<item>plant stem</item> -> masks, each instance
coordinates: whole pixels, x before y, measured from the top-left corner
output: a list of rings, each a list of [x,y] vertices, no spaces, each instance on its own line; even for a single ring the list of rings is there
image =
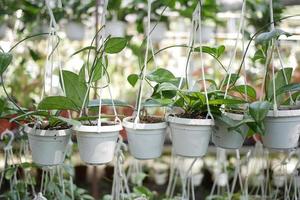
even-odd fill
[[[275,20],[272,22],[270,22],[266,24],[262,27],[255,33],[254,34],[250,39],[247,45],[243,56],[242,59],[241,63],[239,67],[237,75],[239,75],[241,71],[243,65],[245,61],[246,56],[250,47],[251,42],[257,37],[259,33],[260,33],[268,27],[270,26],[268,25],[274,24],[278,22],[283,21],[283,20],[295,17],[299,17],[300,15],[300,14],[295,14],[297,15],[292,15],[280,18],[281,19]],[[235,85],[236,82],[237,80],[238,79],[234,80],[233,84],[231,85]]]

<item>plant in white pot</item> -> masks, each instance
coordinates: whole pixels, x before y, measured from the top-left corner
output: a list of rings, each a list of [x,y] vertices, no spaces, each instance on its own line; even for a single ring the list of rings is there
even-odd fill
[[[85,35],[86,27],[83,22],[86,21],[92,16],[93,12],[92,8],[95,6],[95,2],[90,0],[82,2],[83,1],[66,1],[66,0],[62,2],[62,3],[64,7],[65,13],[63,13],[65,17],[68,21],[65,25],[65,30],[67,37],[71,40],[76,40],[80,41],[84,39]]]
[[[108,7],[107,9],[108,13],[106,25],[106,33],[107,35],[111,35],[113,37],[124,37],[126,33],[126,21],[125,17],[130,13],[130,8],[127,7],[128,5],[125,7],[121,4],[124,2],[120,1],[108,1]]]
[[[93,45],[96,38],[95,36],[90,46],[84,48],[77,51],[73,55],[80,53],[84,51],[88,51],[87,60],[86,64],[81,68],[79,74],[76,74],[70,71],[62,71],[62,80],[60,81],[64,83],[66,98],[74,106],[72,110],[79,112],[79,118],[77,118],[81,123],[80,125],[72,127],[76,134],[80,156],[83,161],[89,164],[104,164],[110,162],[113,158],[116,144],[119,134],[119,132],[122,128],[121,123],[117,115],[115,106],[119,103],[113,100],[102,99],[102,90],[107,87],[111,96],[110,79],[107,70],[108,62],[106,54],[114,54],[120,52],[125,48],[127,41],[125,38],[115,37],[108,37],[103,39],[102,43],[98,48]],[[101,107],[106,105],[107,106],[113,106],[114,115],[105,116],[101,115]],[[59,102],[46,99],[40,103],[44,104],[46,108],[55,107]],[[89,101],[89,97],[92,87],[96,89],[96,93],[101,98]],[[95,86],[97,81],[99,81],[105,85]],[[91,64],[89,59],[93,56],[94,55]],[[97,113],[97,115],[89,115],[93,113]],[[115,117],[114,121],[109,119]],[[108,120],[102,120],[106,117]],[[98,33],[101,33],[101,28]]]
[[[128,136],[129,150],[132,155],[137,159],[152,159],[160,157],[162,153],[166,133],[167,123],[163,117],[159,116],[152,116],[148,115],[146,110],[145,103],[142,103],[142,99],[144,87],[144,83],[150,78],[148,77],[153,75],[158,79],[160,75],[164,76],[163,74],[159,74],[159,71],[152,73],[147,76],[146,72],[148,63],[148,58],[149,48],[151,44],[150,37],[150,21],[151,1],[148,1],[148,24],[146,42],[146,48],[143,66],[141,69],[140,75],[135,74],[131,74],[128,78],[129,83],[134,86],[140,77],[140,83],[137,98],[136,105],[136,109],[132,116],[123,119],[123,126],[124,126]],[[162,69],[165,73],[169,71],[165,71]]]
[[[300,89],[300,83],[291,83],[292,72],[293,68],[284,68],[279,49],[278,43],[278,39],[281,35],[290,36],[290,35],[282,30],[273,28],[271,31],[262,33],[256,37],[256,44],[261,46],[262,48],[255,53],[257,59],[261,59],[265,66],[265,71],[264,80],[262,87],[263,95],[260,100],[250,104],[244,120],[235,127],[243,124],[247,124],[251,134],[257,133],[261,135],[264,146],[273,149],[278,149],[285,150],[295,148],[298,146],[299,135],[300,131],[299,132],[300,109],[296,102],[298,97],[298,92]],[[276,70],[274,65],[272,65],[272,60],[275,53],[277,53],[281,64],[281,69],[277,71]]]
[[[65,158],[66,148],[71,136],[71,126],[78,123],[73,120],[65,118],[60,115],[61,111],[70,109],[73,105],[66,101],[64,96],[60,96],[58,100],[57,98],[58,103],[57,108],[51,109],[53,108],[47,109],[43,108],[43,101],[37,105],[34,105],[34,110],[25,109],[20,107],[10,96],[7,91],[4,84],[3,74],[11,62],[12,60],[12,56],[11,51],[20,43],[30,38],[43,35],[44,34],[37,34],[39,35],[30,36],[22,40],[12,47],[8,53],[2,52],[0,54],[0,60],[1,76],[3,81],[2,86],[4,91],[8,98],[15,106],[19,111],[16,117],[10,120],[18,122],[20,119],[23,123],[25,122],[24,128],[24,132],[27,133],[32,153],[32,158],[35,163],[39,165],[46,166],[50,166],[62,164]],[[60,41],[56,36],[51,36],[53,37]],[[51,99],[54,97],[46,97]],[[59,44],[55,43],[56,47]],[[52,53],[53,51],[56,49],[52,49]]]

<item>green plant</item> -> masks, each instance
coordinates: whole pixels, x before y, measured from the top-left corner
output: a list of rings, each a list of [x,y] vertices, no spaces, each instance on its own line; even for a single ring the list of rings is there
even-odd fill
[[[40,110],[69,110],[78,112],[83,114],[83,119],[87,120],[87,109],[92,107],[96,107],[99,105],[98,101],[89,101],[90,90],[95,87],[96,82],[105,77],[107,81],[105,87],[106,87],[110,84],[110,80],[109,75],[107,71],[108,63],[108,58],[106,54],[115,54],[120,52],[126,47],[127,43],[127,39],[119,37],[112,37],[108,36],[104,41],[102,45],[98,47],[94,46],[95,36],[90,46],[85,47],[75,52],[72,56],[81,52],[88,51],[87,59],[85,64],[81,68],[78,74],[70,71],[62,71],[61,84],[66,96],[54,96],[46,97],[39,103],[37,108]],[[104,99],[102,101],[102,105],[109,105],[113,104],[109,101]],[[114,101],[115,105],[120,105],[124,107],[125,103],[118,101]],[[90,63],[90,59],[92,54],[95,55]],[[89,79],[86,82],[86,77]],[[102,30],[100,28],[99,32]]]
[[[249,128],[249,135],[256,133],[263,135],[265,134],[264,120],[270,110],[279,108],[280,109],[293,109],[298,107],[295,103],[298,97],[300,88],[300,83],[290,83],[293,69],[291,68],[286,68],[282,65],[280,70],[275,73],[271,62],[276,49],[277,47],[277,52],[279,55],[279,50],[277,45],[278,39],[281,35],[290,36],[291,34],[279,29],[273,29],[273,30],[259,34],[255,39],[256,43],[260,48],[256,53],[255,60],[262,60],[265,66],[265,71],[263,87],[263,96],[260,101],[256,101],[250,104],[247,112],[243,121],[232,127],[233,129],[242,125],[247,124]],[[269,75],[273,73],[273,76]]]

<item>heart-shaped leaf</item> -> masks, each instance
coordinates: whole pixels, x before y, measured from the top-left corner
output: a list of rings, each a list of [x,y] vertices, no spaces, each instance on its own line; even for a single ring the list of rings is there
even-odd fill
[[[274,30],[267,32],[262,33],[257,36],[255,40],[257,44],[259,44],[263,43],[268,42],[274,38],[274,39],[278,39],[281,35],[284,35],[288,37],[292,35],[292,34],[286,32],[280,29],[274,29]]]
[[[133,88],[136,84],[139,78],[140,77],[136,74],[130,74],[127,78],[128,81]]]
[[[73,110],[77,111],[78,109],[78,108],[74,102],[70,99],[66,97],[62,96],[48,96],[50,97],[45,97],[38,105],[38,109],[43,110]]]
[[[153,81],[159,83],[177,81],[177,80],[173,74],[173,73],[168,70],[161,68],[159,68],[155,70],[148,74],[146,77],[148,80]]]
[[[253,119],[257,122],[262,122],[265,118],[268,113],[269,109],[270,109],[271,105],[268,101],[258,101],[251,103],[249,106],[249,113]]]
[[[12,59],[12,54],[8,53],[0,53],[0,75],[2,75],[9,65],[11,63]]]
[[[105,44],[105,52],[109,54],[113,54],[117,53],[121,51],[125,48],[127,44],[127,40],[126,38],[118,37],[113,37],[109,39],[108,39],[106,43]]]

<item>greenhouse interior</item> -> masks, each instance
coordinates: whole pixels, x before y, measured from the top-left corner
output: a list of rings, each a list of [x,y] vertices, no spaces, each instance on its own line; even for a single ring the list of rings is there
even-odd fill
[[[300,0],[0,0],[0,200],[300,200],[300,150],[299,146],[300,126]]]

